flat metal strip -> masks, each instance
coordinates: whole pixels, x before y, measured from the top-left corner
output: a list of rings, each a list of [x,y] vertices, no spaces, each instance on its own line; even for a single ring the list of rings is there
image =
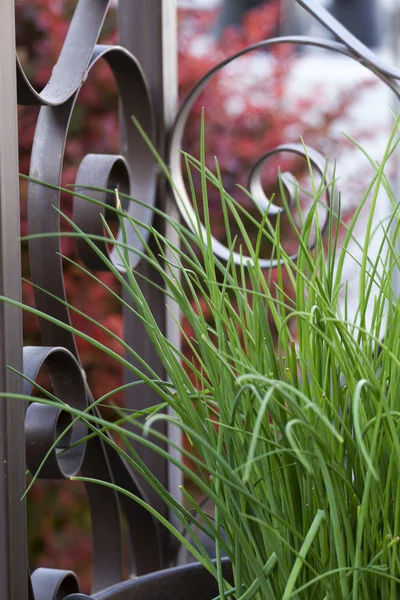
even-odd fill
[[[176,115],[178,82],[177,73],[177,15],[176,0],[137,0],[133,3],[129,0],[119,0],[119,32],[121,44],[134,54],[139,61],[147,78],[155,114],[156,126],[156,147],[162,158],[166,158],[167,137]],[[124,313],[124,339],[133,348],[140,353],[156,372],[165,379],[165,374],[160,360],[147,335],[143,324],[128,311]],[[170,339],[179,344],[180,336],[175,323],[166,307],[166,296],[144,281],[143,290],[161,329],[165,331]],[[138,445],[136,449],[160,481],[175,495],[179,494],[180,473],[160,457]],[[148,407],[160,401],[150,388],[140,388],[140,395],[135,391],[127,394],[126,406],[137,409]],[[168,195],[165,180],[158,182],[156,205],[172,215],[176,208]],[[148,485],[143,486],[153,506],[164,515],[170,517],[166,508],[157,495]],[[162,286],[161,277],[142,260],[138,270],[144,276]],[[161,219],[156,219],[156,227],[164,233],[170,241],[178,244],[175,231],[170,228],[166,229]],[[159,422],[157,426],[164,435],[180,439],[180,433],[172,430],[164,423]],[[134,126],[129,121],[122,124],[122,140],[126,134],[125,128]],[[166,555],[168,545],[165,539],[164,547]]]
[[[14,0],[2,0],[0,8],[0,294],[17,300],[21,299],[20,244],[20,222],[18,172],[17,95],[16,90],[14,6]],[[24,405],[22,401],[0,397],[0,600],[28,600],[28,585],[25,502],[20,501],[25,489]],[[21,310],[0,302],[0,392],[22,393],[22,379],[10,371],[9,365],[22,372],[22,329]]]

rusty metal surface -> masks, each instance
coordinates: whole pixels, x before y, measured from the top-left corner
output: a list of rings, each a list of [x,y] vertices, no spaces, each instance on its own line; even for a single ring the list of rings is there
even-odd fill
[[[226,65],[245,53],[282,43],[315,46],[343,54],[366,66],[400,98],[400,70],[385,64],[313,0],[295,0],[332,33],[337,42],[296,36],[265,40],[221,62],[202,78],[184,101],[177,115],[176,12],[174,0],[119,0],[120,47],[95,45],[110,3],[104,0],[79,0],[58,61],[43,92],[35,92],[18,61],[16,72],[12,0],[2,0],[0,11],[0,230],[0,294],[20,299],[19,250],[17,240],[19,229],[17,174],[16,81],[20,104],[41,105],[32,152],[30,176],[56,186],[44,187],[32,180],[29,185],[29,231],[33,234],[60,233],[59,192],[65,142],[77,95],[96,61],[106,60],[114,76],[119,99],[122,140],[120,156],[88,154],[82,161],[77,180],[78,186],[93,185],[120,189],[139,199],[142,204],[129,203],[130,215],[146,223],[152,219],[152,207],[156,204],[183,218],[190,227],[194,216],[182,175],[180,152],[185,125],[194,103],[211,79]],[[38,568],[29,579],[26,563],[26,532],[24,504],[18,501],[23,494],[25,462],[22,449],[26,447],[27,465],[34,472],[62,430],[72,423],[63,412],[32,402],[27,410],[24,440],[23,431],[23,404],[4,400],[0,412],[0,600],[26,600],[29,592],[29,600],[60,600],[79,591],[79,583],[72,572]],[[184,590],[200,577],[196,566],[123,584],[123,544],[120,516],[124,512],[137,575],[153,572],[169,562],[169,538],[145,509],[106,487],[86,485],[93,526],[93,598],[107,600],[132,597],[189,597]],[[30,240],[30,265],[37,309],[43,313],[40,323],[43,346],[24,350],[24,372],[31,380],[46,366],[56,395],[74,408],[83,409],[93,402],[78,356],[65,297],[59,237]],[[140,482],[110,446],[97,436],[61,455],[53,451],[39,476],[52,479],[68,478],[81,469],[85,476],[114,483],[148,501],[167,517],[168,512],[151,489]],[[3,391],[20,391],[23,383],[6,368],[7,364],[22,370],[21,318],[16,308],[0,303],[0,381]],[[261,209],[275,216],[282,210],[270,204],[260,184],[263,165],[274,154],[285,151],[305,156],[304,148],[293,143],[270,150],[256,162],[249,176],[249,187]],[[125,313],[125,341],[162,375],[161,365],[139,322]],[[133,113],[168,162],[176,185],[174,207],[151,152],[130,121]],[[88,234],[103,232],[99,210],[75,197],[74,220]],[[143,289],[163,330],[173,329],[166,316],[164,295],[146,284]],[[163,484],[169,486],[176,474],[155,455],[144,451],[142,456]],[[134,230],[127,231],[133,249],[129,262],[148,278],[156,276],[138,257],[143,246]],[[78,243],[81,259],[93,272],[106,268],[93,249]],[[151,389],[140,397],[127,396],[127,406],[141,409],[155,402]],[[306,152],[317,171],[329,181],[324,158],[310,148]],[[212,238],[213,253],[226,260],[230,251],[217,240]],[[81,425],[73,425],[68,438],[72,443],[82,438],[87,430]],[[114,199],[106,193],[94,192],[92,196],[110,206]],[[285,181],[290,203],[294,203],[293,179],[286,177]],[[166,596],[154,596],[154,590],[165,590]],[[97,248],[108,256],[108,249],[99,243]],[[29,394],[32,386],[25,382],[25,392]],[[260,266],[270,266],[272,261],[264,260]],[[335,200],[326,195],[327,205]],[[118,264],[112,252],[108,258]],[[62,330],[57,321],[68,326]]]

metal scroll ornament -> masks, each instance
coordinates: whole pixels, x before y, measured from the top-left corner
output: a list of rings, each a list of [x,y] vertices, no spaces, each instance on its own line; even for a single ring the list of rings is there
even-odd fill
[[[50,79],[41,93],[35,92],[17,61],[18,102],[25,105],[40,105],[31,158],[30,177],[56,186],[60,186],[64,151],[69,124],[79,92],[93,66],[102,59],[107,62],[114,76],[120,103],[120,119],[126,132],[123,156],[89,155],[83,160],[79,175],[87,185],[95,174],[95,184],[110,188],[118,187],[145,203],[141,206],[130,203],[129,211],[134,218],[146,222],[150,220],[155,199],[156,165],[148,147],[129,119],[134,112],[150,138],[154,135],[154,118],[148,86],[142,70],[135,57],[123,47],[95,45],[110,3],[104,0],[79,0],[64,45]],[[43,365],[47,366],[55,395],[71,406],[83,410],[93,401],[79,359],[73,333],[58,326],[57,321],[71,326],[65,295],[59,237],[45,237],[29,241],[29,250],[32,282],[35,286],[36,308],[47,317],[39,320],[43,347],[24,349],[24,373],[33,382]],[[137,574],[158,570],[162,565],[158,526],[148,512],[122,495],[119,499],[112,489],[87,483],[86,487],[92,520],[93,548],[93,592],[104,589],[120,582],[123,577],[123,547],[120,516],[120,507],[124,511]],[[38,475],[43,478],[69,478],[80,470],[86,477],[113,482],[139,497],[145,498],[133,475],[115,452],[97,436],[68,450],[68,445],[81,439],[87,432],[78,424],[73,427],[47,459]],[[70,423],[66,414],[52,407],[32,402],[27,411],[25,426],[27,465],[35,474],[60,434]],[[30,234],[60,233],[59,190],[30,181],[28,192],[28,221]],[[38,569],[32,575],[30,587],[31,600],[55,600],[79,591],[78,581],[72,573],[50,569]],[[81,228],[88,233],[94,233],[101,225],[98,212],[92,214],[93,205],[76,200],[74,215]],[[133,230],[128,230],[130,244],[140,251],[141,246]],[[99,269],[92,256],[82,250],[84,261],[93,269]],[[131,267],[137,262],[136,254],[131,253]],[[25,391],[30,394],[31,385],[27,383]],[[67,449],[62,453],[57,452],[63,445]]]
[[[171,137],[170,152],[170,165],[174,186],[174,193],[182,218],[191,229],[198,227],[193,207],[184,183],[181,155],[182,142],[186,124],[192,108],[211,80],[227,65],[245,54],[262,49],[266,50],[280,44],[289,44],[318,47],[339,53],[357,61],[376,74],[400,99],[400,88],[397,82],[400,77],[400,70],[387,65],[357,39],[315,0],[294,0],[304,8],[337,38],[340,42],[303,36],[287,36],[268,39],[245,48],[214,66],[194,87],[184,101],[179,111]],[[255,202],[273,217],[283,209],[271,203],[263,191],[261,180],[262,168],[267,160],[274,155],[283,152],[294,153],[307,159],[322,178],[322,184],[327,190],[325,195],[327,208],[331,205],[333,200],[329,185],[332,181],[332,176],[327,169],[326,158],[313,148],[305,148],[299,144],[285,144],[271,150],[258,159],[249,176],[248,188]],[[245,264],[251,258],[233,252],[212,236],[211,240],[214,253],[225,262],[231,255],[236,264]],[[289,208],[295,206],[296,179],[288,173],[283,182],[286,186],[287,199]],[[261,269],[277,265],[276,260],[263,259],[259,261]],[[321,225],[322,233],[326,231],[328,220],[328,210]],[[201,232],[206,245],[208,239],[203,226]]]
[[[109,4],[107,0],[79,0],[63,47],[50,79],[40,94],[35,91],[17,61],[18,100],[21,105],[41,105],[32,152],[30,176],[53,185],[47,188],[30,180],[28,195],[29,234],[60,233],[59,192],[66,136],[78,94],[96,61],[105,60],[113,72],[120,102],[120,119],[125,132],[123,156],[89,154],[83,159],[78,175],[77,185],[94,185],[105,188],[119,187],[141,201],[141,205],[131,202],[128,209],[134,218],[143,222],[151,220],[156,188],[156,163],[144,140],[130,121],[133,112],[150,138],[155,133],[151,98],[143,72],[136,58],[122,46],[96,46]],[[86,409],[93,401],[79,360],[66,301],[60,252],[60,240],[56,237],[36,237],[29,242],[31,275],[35,290],[36,307],[43,315],[39,322],[44,347],[24,349],[24,370],[27,378],[33,382],[44,364],[48,369],[55,395],[77,409]],[[113,482],[140,497],[144,496],[134,476],[114,451],[97,436],[73,449],[68,447],[86,434],[81,424],[72,426],[65,413],[32,401],[26,414],[26,452],[28,468],[35,473],[61,432],[69,427],[68,434],[59,442],[66,452],[52,451],[39,476],[47,478],[69,478],[79,470],[87,477]],[[157,524],[146,510],[122,496],[118,499],[111,488],[86,485],[92,519],[94,563],[93,578],[93,593],[114,586],[122,581],[122,543],[120,523],[120,507],[124,511],[138,576],[162,568],[160,537]],[[185,127],[191,108],[211,79],[227,64],[246,53],[284,43],[316,46],[343,54],[363,64],[400,96],[400,70],[387,66],[345,29],[314,0],[296,0],[329,30],[339,41],[330,41],[297,36],[269,39],[247,48],[220,63],[202,78],[183,102],[170,135],[170,167],[175,184],[175,198],[183,219],[191,227],[196,221],[182,175],[180,150]],[[73,573],[48,569],[37,569],[30,578],[30,600],[57,600],[79,592],[79,585]],[[264,163],[274,154],[284,151],[307,156],[302,146],[291,143],[268,151],[254,166],[249,179],[249,188],[259,205],[274,214],[282,209],[270,204],[262,189],[260,176]],[[81,229],[89,234],[103,233],[98,207],[75,199],[74,219]],[[90,248],[78,244],[81,257],[90,270],[102,270],[104,265]],[[325,169],[325,159],[316,151],[308,148],[307,155],[316,169],[329,182]],[[222,259],[228,259],[229,249],[213,238],[213,252]],[[129,242],[135,250],[142,250],[142,245],[134,230],[128,230]],[[138,253],[131,252],[131,267],[136,266]],[[107,204],[107,196],[99,193],[95,198]],[[264,259],[259,266],[267,267],[275,264]],[[293,203],[293,186],[288,182],[287,187]],[[57,321],[65,324],[67,328],[59,328]],[[27,383],[25,392],[30,393],[31,385]],[[235,253],[234,258],[238,263],[242,258]],[[333,202],[327,193],[327,204]],[[108,248],[99,247],[106,254]]]

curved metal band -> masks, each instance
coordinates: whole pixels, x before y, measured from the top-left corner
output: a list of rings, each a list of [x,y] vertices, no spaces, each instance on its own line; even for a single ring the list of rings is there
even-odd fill
[[[86,443],[81,441],[87,433],[87,429],[81,422],[77,422],[69,432],[68,437],[64,436],[54,449],[55,442],[72,420],[69,414],[53,406],[34,402],[29,405],[26,415],[25,426],[26,460],[29,471],[35,475],[40,468],[39,478],[57,479],[62,478],[68,479],[80,470],[84,458]],[[85,384],[80,366],[72,354],[63,348],[33,347],[24,347],[24,375],[34,382],[42,366],[47,366],[55,395],[59,400],[81,411],[85,410],[88,404]],[[24,394],[31,395],[33,384],[25,379],[24,384]],[[50,456],[45,457],[51,451]]]
[[[70,571],[42,568],[38,568],[33,573],[31,577],[31,592],[34,600],[62,600],[66,595],[70,595],[79,592],[79,584],[74,573]]]
[[[70,449],[59,446],[46,458],[47,454],[62,431],[70,422],[69,415],[53,407],[35,402],[29,406],[26,417],[26,454],[28,467],[33,475],[40,468],[39,477],[55,479],[72,477],[81,468],[84,476],[102,481],[114,481],[143,500],[144,494],[118,455],[97,436]],[[94,555],[93,591],[102,590],[122,580],[122,544],[119,507],[115,494],[111,488],[85,483],[92,519],[92,528]],[[24,351],[24,375],[33,382],[44,364],[48,368],[55,394],[61,400],[79,410],[84,410],[87,405],[87,391],[80,366],[72,354],[62,348],[26,347]],[[131,543],[136,560],[135,565],[138,573],[144,573],[161,566],[158,530],[149,512],[123,495],[121,499],[127,520]],[[74,427],[70,442],[77,442],[86,434],[86,427],[78,423]],[[30,395],[33,385],[26,379],[24,393]],[[62,415],[68,415],[68,421],[62,421]],[[35,596],[35,600],[41,600],[40,596]]]
[[[75,94],[87,77],[87,72],[92,56],[92,52],[102,28],[110,0],[79,0],[76,7],[64,44],[57,62],[52,71],[51,77],[43,90],[39,93],[35,90],[29,81],[17,56],[17,79],[18,103],[22,105],[38,105],[57,106],[63,104]]]
[[[356,45],[358,53],[353,49],[354,45],[351,34],[347,37],[342,33],[342,38],[346,39],[346,45],[337,42],[302,36],[288,36],[266,40],[245,48],[225,59],[212,68],[194,87],[184,101],[177,115],[170,140],[169,153],[169,163],[174,186],[173,192],[182,217],[190,228],[198,228],[195,213],[184,183],[181,161],[182,142],[186,124],[193,106],[210,81],[227,65],[243,55],[257,50],[270,48],[278,44],[291,44],[315,46],[342,54],[356,60],[373,72],[400,97],[400,87],[390,76],[390,67],[380,71],[376,69],[380,62],[377,58],[372,65],[360,55],[361,47],[369,53],[371,52],[360,43]],[[305,150],[297,145],[287,145],[274,149],[259,159],[254,167],[250,176],[250,182],[259,200],[262,199],[261,205],[273,216],[277,214],[277,208],[269,204],[268,210],[268,200],[262,192],[262,187],[260,181],[260,164],[265,161],[268,156],[284,150],[292,152],[310,159],[322,176],[325,172],[326,160],[318,153],[312,149]],[[250,257],[233,252],[213,236],[211,240],[214,254],[225,261],[231,256],[236,264],[246,264]],[[336,24],[346,32],[338,22],[312,0],[298,0],[307,10],[311,4],[310,13],[317,12],[323,24],[325,19],[324,12],[329,15],[330,30],[335,33]],[[276,261],[267,259],[259,259],[260,268],[267,268],[276,266]],[[208,236],[203,225],[200,230],[205,244]],[[323,232],[327,224],[327,217],[323,225]],[[328,193],[328,205],[332,203]]]
[[[92,600],[174,600],[178,599],[191,600],[208,600],[218,596],[218,584],[215,578],[198,562],[183,566],[172,568],[147,575],[120,584],[91,596]],[[222,559],[222,574],[225,579],[232,582],[233,578],[231,562],[227,559]],[[69,599],[74,600],[74,596]]]
[[[320,175],[325,192],[327,209],[330,207],[332,201],[329,186],[333,178],[333,174],[326,163],[326,159],[319,152],[309,147],[306,152],[304,148],[301,144],[285,144],[277,147],[263,155],[255,164],[249,176],[249,190],[254,200],[261,210],[267,211],[269,215],[274,216],[281,212],[284,212],[284,208],[276,206],[270,202],[265,194],[262,186],[261,177],[264,166],[268,159],[277,154],[286,152],[298,155],[309,160],[310,164]],[[290,173],[282,173],[282,182],[286,190],[287,197],[286,199],[289,211],[296,206],[296,201],[297,181]],[[329,211],[325,210],[325,217],[321,225],[321,234],[324,235],[329,224]],[[274,267],[278,265],[278,260],[268,260],[263,259],[264,263],[268,262],[268,266]],[[297,258],[298,252],[290,256],[293,261]],[[313,244],[309,245],[312,249]],[[225,259],[229,258],[228,254]]]
[[[124,494],[117,494],[110,488],[85,482],[88,497],[92,522],[93,550],[93,592],[104,589],[124,579],[121,571],[123,545],[121,534],[122,529],[120,520],[119,505],[121,505],[126,519],[128,539],[134,559],[135,573],[139,575],[160,569],[163,564],[159,525],[147,510]],[[106,482],[111,482],[142,500],[146,500],[146,496],[137,481],[135,476],[122,459],[110,446],[96,436],[88,442],[82,469],[83,476]]]
[[[400,69],[388,65],[380,59],[374,53],[349,31],[333,16],[320,4],[314,0],[297,0],[295,1],[308,12],[339,40],[344,44],[354,58],[364,65],[370,70],[376,72],[393,79],[400,79]]]
[[[26,452],[27,465],[31,473],[35,474],[40,467],[39,477],[55,479],[68,478],[76,474],[81,468],[84,475],[102,480],[111,481],[111,474],[102,441],[96,436],[87,443],[80,443],[76,446],[68,449],[59,446],[46,457],[61,432],[71,421],[70,414],[60,411],[55,407],[34,402],[28,406],[25,424]],[[92,518],[92,532],[94,543],[94,566],[93,585],[94,589],[101,589],[122,579],[122,540],[120,532],[120,517],[118,504],[112,490],[106,487],[99,493],[98,486],[89,483],[86,487]],[[55,394],[60,400],[81,411],[85,410],[88,404],[86,385],[81,367],[73,355],[65,348],[27,347],[24,350],[24,374],[29,380],[34,381],[43,365],[47,366]],[[79,422],[73,426],[71,438],[66,444],[77,442],[85,436],[87,429]],[[25,378],[24,385],[24,393],[30,396],[33,385]],[[40,581],[47,581],[46,569],[40,572]],[[35,600],[42,600],[35,591]]]
[[[97,190],[87,190],[79,185],[90,186],[111,190],[116,189],[129,196],[130,188],[130,181],[128,164],[123,156],[89,154],[82,161],[77,174],[75,191],[81,195],[89,194],[94,199],[101,202],[104,206],[89,202],[78,196],[74,196],[73,205],[73,221],[87,236],[106,236],[101,217],[118,223],[114,212],[107,211],[106,206],[115,207],[115,198],[113,194]],[[76,242],[79,256],[88,268],[94,271],[104,271],[105,267],[104,261],[99,256],[82,238],[78,238]],[[120,259],[115,247],[110,251],[105,242],[95,240],[94,242],[99,250],[122,272],[126,271],[121,265]],[[132,227],[126,229],[128,245],[134,243],[137,236]],[[122,241],[121,231],[119,233],[116,241]]]

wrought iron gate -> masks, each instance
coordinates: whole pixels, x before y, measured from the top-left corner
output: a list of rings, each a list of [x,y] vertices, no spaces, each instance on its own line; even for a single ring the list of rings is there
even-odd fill
[[[337,37],[335,41],[290,37],[267,40],[228,59],[203,78],[189,96],[176,116],[177,84],[176,9],[174,0],[118,0],[120,46],[107,47],[96,44],[109,4],[108,0],[79,0],[58,62],[47,85],[40,94],[33,89],[19,64],[15,67],[14,0],[2,0],[0,12],[0,295],[17,300],[21,297],[20,280],[17,104],[41,105],[32,152],[31,176],[59,186],[66,134],[77,95],[92,66],[99,60],[106,60],[114,75],[119,94],[122,135],[121,156],[87,155],[82,168],[82,182],[115,186],[116,181],[151,206],[157,201],[171,212],[176,210],[146,146],[130,124],[130,115],[134,112],[144,129],[155,134],[154,140],[161,155],[168,159],[182,195],[186,199],[179,163],[179,149],[186,120],[192,105],[212,77],[221,67],[245,52],[279,43],[293,43],[320,46],[345,55],[367,66],[400,97],[400,70],[386,65],[335,21],[315,0],[296,0]],[[21,500],[25,487],[26,458],[29,466],[40,464],[43,454],[29,451],[25,458],[25,444],[39,438],[47,449],[53,441],[54,425],[60,415],[31,404],[24,428],[25,410],[23,403],[6,398],[0,401],[0,599],[8,600],[61,600],[78,589],[74,573],[39,568],[30,578],[27,566],[25,505]],[[125,514],[138,575],[155,571],[169,564],[169,539],[146,511],[107,488],[100,490],[88,484],[87,489],[93,524],[94,554],[93,592],[98,592],[122,581],[120,507]],[[20,309],[0,302],[0,387],[4,393],[28,393],[29,387],[7,367],[26,372],[33,380],[41,365],[46,364],[51,374],[54,388],[61,398],[83,409],[90,396],[80,366],[73,334],[41,319],[43,347],[23,349]],[[122,461],[97,437],[87,443],[86,449],[63,462],[53,457],[45,471],[48,478],[67,477],[81,465],[85,475],[114,482],[138,495],[145,495],[156,508],[165,514],[165,509],[151,489],[141,487]],[[30,245],[31,274],[34,283],[54,296],[36,291],[36,306],[40,311],[69,324],[68,310],[55,299],[65,297],[58,238],[35,239]],[[59,232],[59,216],[51,207],[59,202],[59,191],[30,182],[29,191],[29,226],[32,233]],[[126,342],[135,349],[161,374],[162,368],[149,342],[145,342],[141,326],[128,312],[124,315]],[[149,287],[145,292],[162,327],[179,343],[177,331],[166,317],[163,294]],[[166,486],[175,475],[163,461],[148,454],[143,457],[161,482]],[[150,389],[139,398],[127,396],[127,405],[139,408],[154,403]],[[214,252],[224,259],[226,250],[214,239]],[[144,208],[137,218],[147,219],[151,212]],[[143,272],[149,279],[157,277],[155,273]],[[187,207],[182,200],[179,206],[184,214]],[[90,220],[91,214],[82,214],[80,218]]]
[[[119,93],[122,147],[124,156],[90,155],[86,158],[86,173],[101,175],[105,185],[120,183],[125,190],[144,197],[151,207],[155,202],[166,203],[165,185],[160,181],[148,149],[131,126],[132,108],[165,157],[166,135],[175,118],[177,90],[176,11],[175,2],[155,0],[120,0],[118,8],[120,46],[109,47],[96,45],[109,5],[108,0],[78,2],[62,51],[48,83],[40,94],[33,89],[19,64],[15,72],[14,1],[7,1],[1,5],[1,96],[0,110],[1,138],[1,295],[20,300],[19,211],[16,112],[17,103],[41,106],[32,153],[32,176],[59,185],[66,135],[77,95],[90,70],[97,61],[105,59],[112,70]],[[1,403],[1,488],[0,597],[5,599],[44,598],[60,598],[78,590],[74,574],[39,568],[32,576],[33,589],[28,590],[25,507],[21,500],[25,484],[24,404],[7,400]],[[6,366],[11,366],[34,377],[43,363],[49,368],[53,384],[61,395],[83,408],[88,393],[78,365],[78,356],[73,336],[41,320],[43,348],[22,348],[21,314],[17,309],[1,303],[1,387],[3,391],[30,392]],[[120,508],[126,501],[105,488],[103,493],[89,484],[87,491],[92,517],[94,557],[93,592],[122,581],[122,554]],[[73,464],[56,460],[45,476],[53,478],[65,477],[81,465],[83,472],[117,482],[141,496],[144,492],[152,503],[166,516],[164,507],[150,489],[140,490],[123,463],[98,441],[88,443],[82,455],[72,457]],[[137,514],[127,504],[125,512],[138,574],[156,570],[167,564],[168,539],[145,510]],[[60,242],[49,240],[51,249],[40,241],[29,248],[33,279],[45,290],[54,292],[57,297],[65,298],[61,263],[56,254]],[[33,200],[29,216],[31,231],[59,231],[59,218],[53,210],[54,220],[48,220],[50,206],[59,204],[58,192],[31,184],[29,195]],[[132,347],[138,349],[161,375],[161,365],[142,331],[140,322],[135,322],[130,311],[125,312],[125,338]],[[49,442],[56,415],[36,415],[33,403],[27,413],[26,426],[27,440],[41,436]],[[68,310],[47,294],[39,292],[35,300],[38,309],[69,322]],[[160,325],[174,335],[166,316],[164,296],[152,290],[151,305]],[[146,461],[163,484],[168,485],[168,465],[148,454],[143,454]],[[134,402],[147,406],[154,402],[149,389]],[[157,276],[144,264],[141,269],[150,280]],[[31,454],[27,464],[41,459]],[[37,417],[44,426],[37,429]],[[142,216],[148,218],[146,209]]]

